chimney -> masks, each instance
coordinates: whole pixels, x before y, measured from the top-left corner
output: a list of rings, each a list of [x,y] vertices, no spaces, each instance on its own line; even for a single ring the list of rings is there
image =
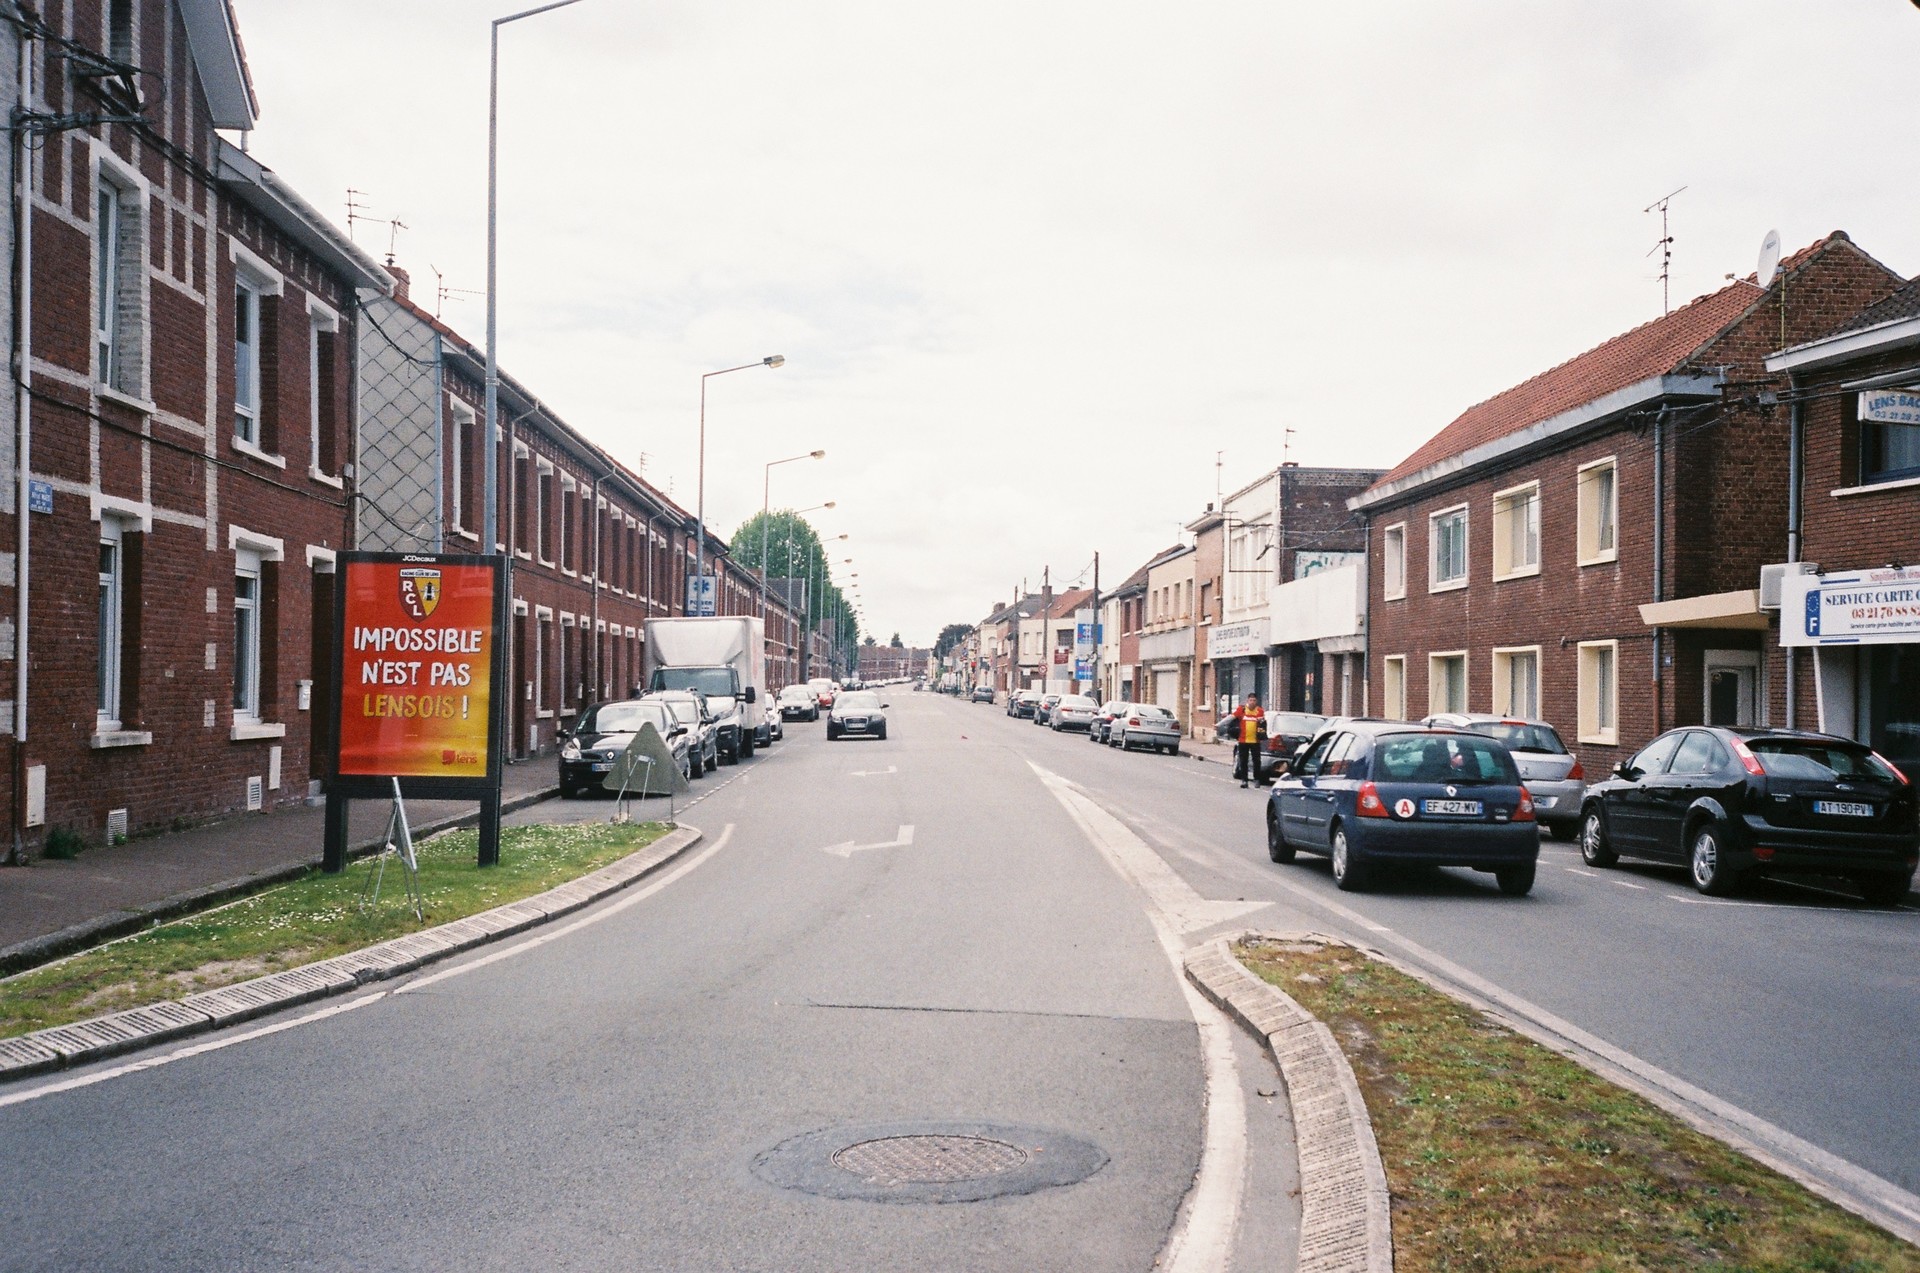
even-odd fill
[[[410,303],[410,275],[406,270],[389,261],[386,265],[386,269],[395,281],[393,293],[393,299],[403,303]]]

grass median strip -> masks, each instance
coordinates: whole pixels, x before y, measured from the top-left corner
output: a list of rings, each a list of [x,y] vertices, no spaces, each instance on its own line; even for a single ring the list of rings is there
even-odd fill
[[[1400,1273],[1465,1270],[1613,1271],[1712,1270],[1722,1273],[1873,1273],[1920,1270],[1920,1251],[1553,1052],[1485,1018],[1481,1013],[1350,947],[1251,939],[1235,948],[1246,965],[1326,1022],[1350,1061],[1366,1101],[1391,1191],[1395,1266]]]
[[[405,904],[405,874],[397,859],[388,861],[379,902],[362,907],[362,894],[374,859],[357,862],[341,875],[317,872],[207,911],[161,924],[138,934],[0,981],[0,1039],[141,1005],[179,998],[331,957],[536,895],[619,859],[661,837],[669,828],[659,823],[585,824],[504,828],[499,865],[483,870],[476,866],[477,832],[453,831],[416,847],[426,920],[422,925]]]

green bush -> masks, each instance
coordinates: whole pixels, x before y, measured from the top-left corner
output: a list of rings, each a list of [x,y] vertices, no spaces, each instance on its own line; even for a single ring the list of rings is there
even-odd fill
[[[43,857],[57,860],[73,860],[88,844],[78,831],[70,827],[57,826],[48,830],[43,847]]]

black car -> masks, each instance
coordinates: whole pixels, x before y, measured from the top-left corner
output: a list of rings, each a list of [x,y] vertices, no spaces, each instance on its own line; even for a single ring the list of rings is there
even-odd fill
[[[560,747],[558,776],[561,796],[566,799],[602,785],[620,753],[624,751],[643,724],[652,724],[667,742],[675,763],[686,778],[695,776],[690,749],[691,732],[676,717],[667,704],[654,700],[602,702],[587,709]]]
[[[1323,730],[1330,719],[1319,714],[1284,711],[1267,711],[1263,718],[1264,741],[1261,745],[1258,781],[1263,785],[1269,784],[1276,776],[1287,772],[1296,753]],[[1216,737],[1223,742],[1234,745],[1237,722],[1231,715],[1223,715],[1216,727]]]
[[[1588,787],[1581,823],[1582,856],[1591,867],[1607,867],[1623,856],[1686,865],[1697,890],[1710,896],[1730,893],[1751,876],[1804,873],[1851,878],[1872,905],[1897,906],[1911,886],[1920,853],[1915,794],[1906,776],[1863,744],[1836,736],[1781,730],[1688,727],[1669,731],[1614,768],[1614,777]]]
[[[1009,693],[1006,708],[1006,714],[1016,718],[1032,718],[1041,696],[1038,691],[1028,690],[1018,690]]]

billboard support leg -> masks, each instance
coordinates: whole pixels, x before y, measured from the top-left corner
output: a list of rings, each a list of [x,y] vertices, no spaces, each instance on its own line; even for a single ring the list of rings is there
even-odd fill
[[[501,801],[499,788],[495,787],[483,794],[480,799],[478,865],[482,867],[498,865],[501,827]]]
[[[346,869],[348,843],[348,798],[330,790],[326,796],[324,824],[322,871],[331,874],[341,873]]]

